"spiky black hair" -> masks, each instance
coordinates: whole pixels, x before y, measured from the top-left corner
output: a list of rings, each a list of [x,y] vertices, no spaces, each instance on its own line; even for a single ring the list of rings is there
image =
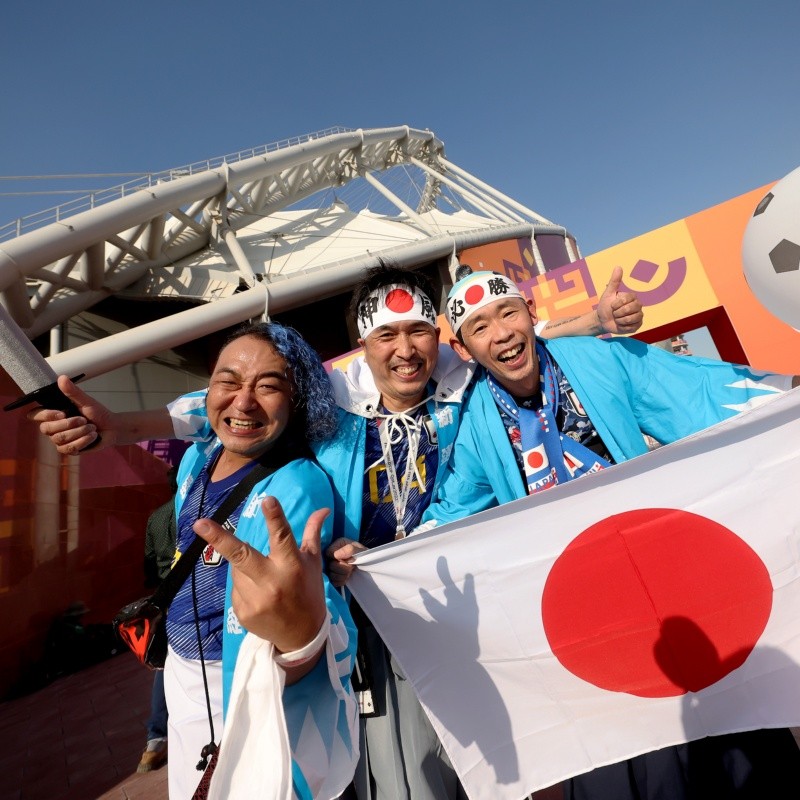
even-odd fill
[[[352,319],[357,321],[359,308],[366,298],[375,290],[385,286],[399,284],[418,289],[425,294],[435,307],[433,283],[422,272],[401,267],[381,259],[377,265],[369,269],[359,284],[354,288],[348,310]]]

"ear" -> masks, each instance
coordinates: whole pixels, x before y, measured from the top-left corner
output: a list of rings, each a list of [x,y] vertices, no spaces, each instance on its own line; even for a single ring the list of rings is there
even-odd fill
[[[465,345],[462,344],[456,337],[450,339],[450,346],[463,361],[467,362],[473,359]]]
[[[528,306],[528,310],[534,327],[538,321],[538,317],[535,304],[533,300],[529,298],[526,302]]]
[[[357,340],[357,344],[363,349],[365,348],[365,341],[362,337]]]

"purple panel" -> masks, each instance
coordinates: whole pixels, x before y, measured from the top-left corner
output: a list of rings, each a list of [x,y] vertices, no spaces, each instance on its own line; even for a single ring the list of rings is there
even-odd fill
[[[547,271],[563,266],[570,263],[570,257],[567,250],[564,238],[560,235],[556,234],[536,234],[535,239],[537,245],[545,267]]]

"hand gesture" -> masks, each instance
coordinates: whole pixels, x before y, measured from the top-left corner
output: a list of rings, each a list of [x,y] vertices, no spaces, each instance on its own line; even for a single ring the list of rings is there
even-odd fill
[[[635,332],[641,327],[643,320],[643,313],[641,304],[635,294],[630,292],[619,293],[619,289],[622,278],[622,267],[615,267],[610,280],[599,300],[597,310],[598,319],[601,327],[605,333],[616,334],[631,334]]]
[[[62,375],[57,378],[58,386],[67,398],[71,400],[79,410],[81,416],[67,417],[64,412],[39,407],[25,414],[27,419],[38,424],[40,432],[49,437],[59,453],[66,455],[74,455],[87,447],[98,438],[98,431],[103,433],[102,440],[92,449],[96,451],[114,444],[115,438],[112,432],[112,412],[78,388],[68,377]]]
[[[308,518],[300,547],[296,543],[292,530],[277,499],[269,496],[261,504],[269,535],[269,555],[263,555],[249,545],[226,532],[221,526],[209,519],[201,519],[194,523],[194,531],[217,550],[229,562],[233,579],[232,604],[240,623],[250,632],[271,642],[281,654],[298,650],[312,641],[319,631],[327,614],[323,583],[320,536],[322,525],[330,509],[320,509]]]

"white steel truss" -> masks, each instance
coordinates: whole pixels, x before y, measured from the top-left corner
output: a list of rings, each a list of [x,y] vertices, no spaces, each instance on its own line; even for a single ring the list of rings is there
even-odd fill
[[[27,336],[33,339],[111,295],[126,290],[150,272],[171,266],[210,247],[223,248],[238,274],[238,295],[181,314],[192,314],[192,325],[154,323],[129,332],[126,361],[184,342],[203,332],[254,316],[268,307],[277,312],[349,287],[380,256],[391,256],[395,262],[412,267],[462,248],[515,237],[530,236],[540,230],[567,232],[444,159],[444,146],[431,131],[402,127],[350,130],[339,128],[295,140],[280,147],[249,151],[166,173],[103,204],[95,206],[3,241],[0,228],[0,301]],[[413,240],[372,245],[359,255],[318,264],[287,276],[267,273],[250,262],[236,234],[254,221],[297,205],[323,190],[338,191],[358,179],[377,190],[408,227],[415,229]],[[414,205],[379,182],[376,175],[398,168],[414,168],[422,177]],[[117,354],[88,365],[86,357],[64,353],[50,360],[61,360],[58,371],[98,374],[122,362]],[[453,231],[432,225],[430,216],[441,203],[470,213],[476,224]],[[84,351],[101,343],[75,348]]]

